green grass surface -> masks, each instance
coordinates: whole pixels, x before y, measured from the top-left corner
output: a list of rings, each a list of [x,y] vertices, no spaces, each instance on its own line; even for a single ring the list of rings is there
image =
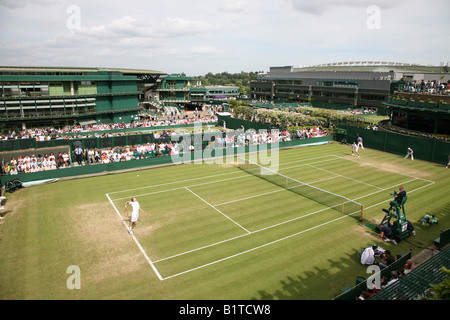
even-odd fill
[[[440,231],[450,226],[447,192],[450,180],[448,168],[430,162],[405,160],[401,157],[369,149],[360,150],[361,158],[351,157],[351,147],[333,143],[327,145],[296,148],[279,151],[279,173],[360,202],[365,206],[363,221],[359,221],[359,212],[349,216],[244,172],[232,164],[187,164],[88,178],[69,180],[22,189],[7,196],[4,224],[0,225],[0,299],[7,299],[240,299],[332,299],[342,287],[354,285],[356,276],[366,276],[366,270],[355,257],[355,252],[361,248],[375,243],[392,251],[394,255],[413,251],[413,255],[432,244]],[[416,228],[417,235],[395,245],[383,242],[367,225],[380,223],[392,193],[401,183],[408,192],[406,215]],[[144,211],[134,230],[134,238],[126,232],[123,204],[135,195]],[[68,289],[66,282],[70,275],[66,271],[71,264],[80,267],[81,289]],[[440,222],[437,226],[423,226],[417,222],[424,214],[436,214]]]

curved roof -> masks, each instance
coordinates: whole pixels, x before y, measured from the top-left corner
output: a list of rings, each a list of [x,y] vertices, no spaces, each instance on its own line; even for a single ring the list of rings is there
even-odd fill
[[[153,70],[140,69],[118,68],[111,68],[89,67],[62,67],[40,66],[0,66],[0,72],[62,72],[68,72],[66,73],[75,72],[86,72],[109,71],[116,71],[121,72],[124,74],[130,74],[139,75],[146,74],[161,75],[165,75],[166,73],[161,71]]]
[[[449,73],[450,71],[448,66],[438,66],[422,65],[418,64],[397,62],[381,61],[349,61],[345,62],[340,62],[320,64],[307,67],[294,68],[294,72],[317,71],[360,71],[383,72],[429,73]]]

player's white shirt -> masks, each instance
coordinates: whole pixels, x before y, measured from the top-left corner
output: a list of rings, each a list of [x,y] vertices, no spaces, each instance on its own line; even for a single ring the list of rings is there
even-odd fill
[[[140,205],[139,205],[138,201],[131,201],[130,204],[132,207],[131,221],[134,222],[136,222],[138,220],[139,214]]]
[[[140,206],[138,201],[131,201],[129,202],[132,207],[132,214],[138,214],[139,212],[139,210]]]

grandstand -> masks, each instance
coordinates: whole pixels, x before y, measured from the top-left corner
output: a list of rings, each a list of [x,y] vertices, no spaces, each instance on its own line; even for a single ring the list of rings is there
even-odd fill
[[[130,122],[137,116],[139,100],[144,98],[145,92],[165,73],[153,70],[105,68],[46,67],[35,67],[1,66],[0,71],[0,125],[1,130],[10,129],[23,129],[27,127],[57,126],[71,125],[77,123],[83,124],[94,123]]]

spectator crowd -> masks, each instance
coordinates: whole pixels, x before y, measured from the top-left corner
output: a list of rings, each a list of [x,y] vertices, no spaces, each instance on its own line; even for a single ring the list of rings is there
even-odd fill
[[[3,164],[2,170],[3,174],[12,175],[37,172],[67,168],[77,165],[86,165],[101,164],[142,159],[154,157],[178,154],[183,151],[186,146],[181,144],[176,139],[170,138],[177,132],[171,131],[163,131],[160,133],[154,133],[155,142],[140,145],[120,146],[104,148],[93,148],[80,150],[80,157],[75,156],[79,151],[74,150],[73,162],[71,156],[65,152],[60,152],[56,155],[52,153],[42,155],[40,154],[30,156],[27,154],[23,157],[19,155],[16,160],[14,156],[7,162]],[[259,131],[251,130],[243,131],[245,130],[228,131],[226,134],[219,131],[213,133],[216,138],[211,140],[207,148],[211,149],[275,143],[290,141],[294,139],[305,139],[329,135],[327,131],[318,127],[307,129],[298,129],[295,133],[287,130],[263,130]],[[188,147],[189,152],[194,150],[194,140]],[[34,129],[37,132],[41,129]]]
[[[408,92],[416,93],[433,94],[450,94],[450,82],[442,82],[439,80],[430,81],[424,80],[419,80],[417,81],[412,81],[405,84],[404,90]]]
[[[81,125],[66,126],[62,128],[32,128],[19,131],[14,130],[8,133],[0,133],[0,140],[21,139],[27,139],[34,138],[38,141],[45,141],[55,139],[66,139],[92,137],[103,137],[112,136],[111,133],[100,134],[96,132],[111,131],[133,128],[146,128],[158,126],[167,126],[184,124],[205,123],[217,122],[217,118],[215,115],[211,116],[205,116],[197,115],[196,117],[190,118],[184,116],[182,117],[169,116],[166,120],[141,120],[130,123],[108,123]],[[120,132],[121,136],[127,133]],[[73,133],[77,134],[74,138]]]

